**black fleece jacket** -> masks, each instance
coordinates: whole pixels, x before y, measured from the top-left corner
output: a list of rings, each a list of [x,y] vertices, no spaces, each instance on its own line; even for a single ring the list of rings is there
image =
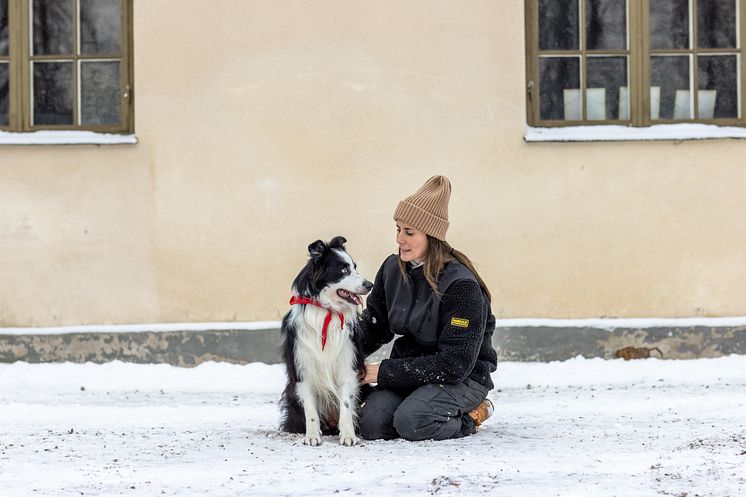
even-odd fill
[[[430,383],[459,383],[469,378],[492,390],[493,386],[490,376],[497,366],[496,353],[491,343],[495,325],[489,302],[472,273],[456,260],[447,264],[438,280],[439,297],[427,283],[422,267],[407,269],[409,278],[406,284],[398,265],[398,255],[391,255],[383,264],[377,274],[373,289],[367,299],[367,305],[361,319],[361,339],[366,357],[396,336],[401,335],[394,343],[390,358],[381,362],[378,375],[378,386],[385,388],[413,388]]]

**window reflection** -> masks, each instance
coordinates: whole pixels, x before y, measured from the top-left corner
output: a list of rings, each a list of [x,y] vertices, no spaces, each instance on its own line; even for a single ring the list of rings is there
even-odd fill
[[[111,125],[120,123],[120,62],[81,62],[81,123],[87,125]]]
[[[652,49],[686,48],[690,48],[689,37],[689,0],[650,0],[649,20],[650,24],[650,44]]]
[[[586,45],[588,50],[627,49],[627,9],[626,0],[586,0]]]
[[[714,56],[700,56],[698,60],[698,69],[700,105],[700,118],[736,118],[740,117],[738,110],[739,81],[737,77],[738,73],[738,55],[716,55]],[[711,93],[703,94],[703,90]],[[704,102],[707,97],[710,101]]]
[[[120,8],[120,0],[80,0],[80,54],[117,54],[120,50],[121,29]]]
[[[655,56],[651,58],[651,87],[660,87],[659,109],[651,109],[652,116],[658,113],[660,119],[689,119],[694,116],[691,109],[690,82],[690,73],[691,55],[683,56]]]
[[[620,88],[627,88],[627,57],[589,57],[587,63],[587,85],[589,90],[587,96],[588,120],[615,120],[620,119],[620,101],[626,100],[620,97]],[[594,107],[599,109],[592,113]],[[628,97],[624,105],[628,105]],[[603,101],[599,98],[603,94]],[[595,88],[595,93],[590,91]]]
[[[540,59],[540,119],[579,119],[580,100],[578,95],[573,98],[573,93],[565,90],[575,90],[579,92],[580,84],[580,57],[548,57]]]
[[[8,9],[8,0],[0,0],[0,56],[9,56],[9,32]]]
[[[33,0],[32,16],[33,22],[33,55],[72,55],[73,49],[72,0]]]
[[[736,48],[736,27],[737,17],[736,0],[699,0],[697,4],[697,30],[698,47],[703,48]]]
[[[0,62],[0,126],[8,126],[9,122],[9,68],[8,63],[4,63]]]
[[[539,0],[539,50],[579,50],[579,7],[578,0]]]
[[[73,124],[72,62],[33,62],[33,115],[34,125],[68,125]]]

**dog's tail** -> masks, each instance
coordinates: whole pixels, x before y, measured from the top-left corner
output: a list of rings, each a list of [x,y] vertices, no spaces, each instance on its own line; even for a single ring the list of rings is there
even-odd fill
[[[305,433],[306,429],[305,424],[305,417],[304,410],[294,390],[293,386],[290,382],[286,387],[282,395],[280,402],[280,408],[282,413],[282,417],[279,430],[291,433]]]

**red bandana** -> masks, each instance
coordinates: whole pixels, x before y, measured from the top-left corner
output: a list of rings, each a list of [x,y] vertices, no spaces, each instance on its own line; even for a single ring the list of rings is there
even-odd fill
[[[296,296],[292,296],[289,302],[292,305],[298,304],[305,305],[312,305],[326,309],[327,309],[327,314],[325,318],[322,330],[322,350],[323,352],[327,339],[328,326],[331,321],[333,311],[319,302],[308,297]],[[341,328],[344,329],[344,317],[342,312],[336,311],[340,319]]]

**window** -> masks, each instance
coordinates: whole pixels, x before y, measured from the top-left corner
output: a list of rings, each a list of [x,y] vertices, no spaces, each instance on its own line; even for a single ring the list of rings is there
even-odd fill
[[[744,126],[743,107],[744,78],[741,34],[744,30],[743,6],[746,0],[526,0],[527,43],[528,121],[530,125],[544,127],[573,125],[616,124],[635,126],[674,123],[705,123],[726,126]]]
[[[84,130],[115,133],[131,133],[133,129],[131,22],[132,0],[0,0],[0,130],[19,132],[46,130]]]

